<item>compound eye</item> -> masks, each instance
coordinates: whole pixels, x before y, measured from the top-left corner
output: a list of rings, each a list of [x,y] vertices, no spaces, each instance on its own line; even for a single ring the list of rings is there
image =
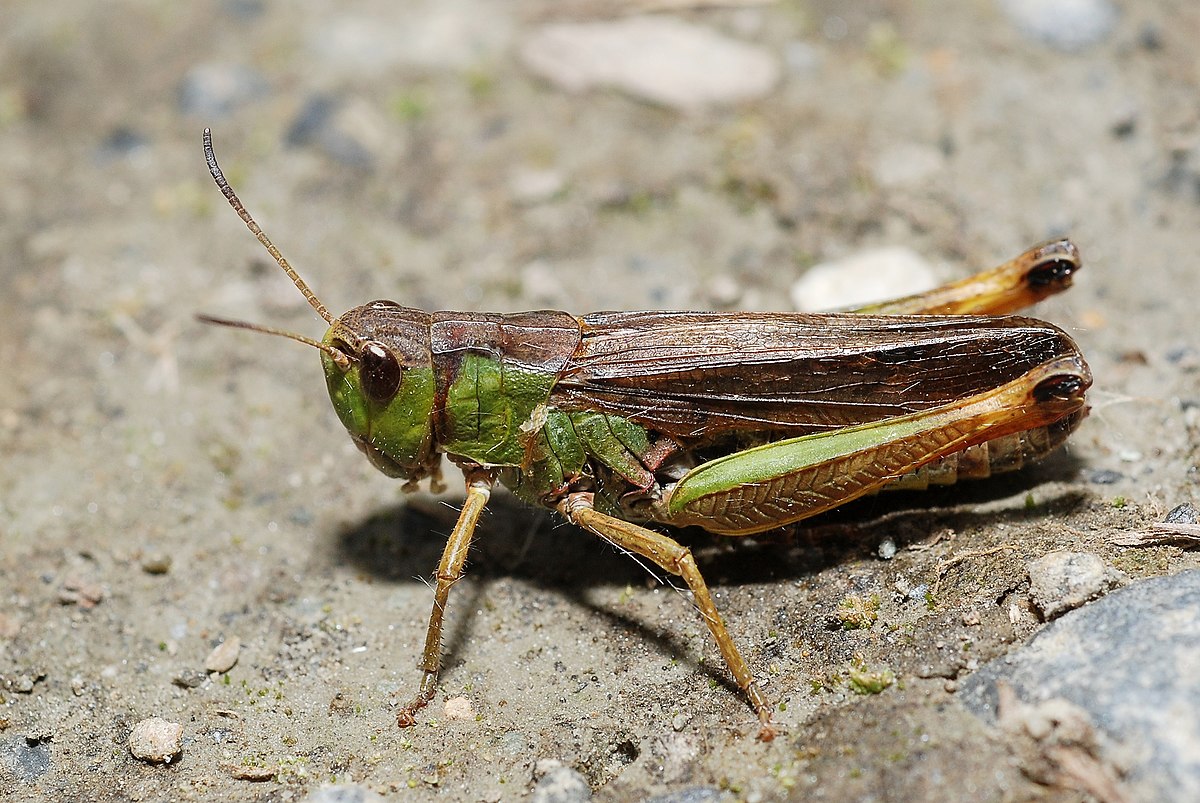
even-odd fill
[[[377,404],[386,404],[392,400],[399,388],[402,376],[402,369],[390,351],[377,341],[369,341],[363,346],[361,354],[360,374],[362,389],[368,400]]]

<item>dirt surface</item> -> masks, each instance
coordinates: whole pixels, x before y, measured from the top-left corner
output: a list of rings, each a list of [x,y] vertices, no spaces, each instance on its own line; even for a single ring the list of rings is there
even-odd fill
[[[0,796],[7,800],[291,800],[337,780],[386,796],[507,801],[527,795],[549,759],[580,772],[600,800],[624,800],[709,787],[746,800],[805,799],[1072,799],[1025,776],[1003,738],[955,702],[957,678],[1023,642],[1041,626],[1027,604],[1026,562],[1059,548],[1095,553],[1136,579],[1196,566],[1195,555],[1173,548],[1119,549],[1106,540],[1196,498],[1200,357],[1194,313],[1200,282],[1200,109],[1196,104],[1200,9],[1188,2],[1128,3],[1096,42],[1073,50],[1029,35],[996,3],[743,3],[669,14],[755,46],[780,66],[778,83],[758,100],[682,112],[603,88],[572,94],[531,75],[516,54],[545,22],[603,20],[605,4],[580,2],[6,3],[0,41],[0,618]],[[358,455],[330,409],[315,353],[291,342],[201,326],[195,312],[239,317],[319,337],[323,328],[211,185],[199,145],[206,124],[241,198],[332,310],[383,297],[430,309],[789,309],[788,287],[810,264],[879,246],[908,245],[952,278],[1001,261],[1044,239],[1070,234],[1086,259],[1073,290],[1036,311],[1076,336],[1096,375],[1091,414],[1064,454],[1020,476],[925,494],[876,498],[791,533],[749,540],[685,534],[745,655],[779,705],[780,738],[766,745],[688,599],[610,548],[552,518],[498,497],[451,602],[441,691],[413,729],[398,731],[393,707],[415,690],[432,576],[456,500],[405,494]],[[128,748],[133,725],[151,716],[182,725],[182,752],[165,766],[135,759]],[[236,636],[241,645],[231,670],[205,674],[210,651]],[[845,609],[875,602],[877,620],[847,630]]]

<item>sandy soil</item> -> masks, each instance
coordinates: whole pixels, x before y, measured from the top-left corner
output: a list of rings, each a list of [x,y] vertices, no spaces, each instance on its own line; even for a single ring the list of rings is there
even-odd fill
[[[1097,553],[1136,579],[1196,566],[1194,555],[1176,549],[1118,550],[1105,539],[1196,498],[1200,355],[1193,318],[1199,283],[1200,122],[1196,104],[1200,10],[1186,2],[1129,3],[1099,42],[1071,53],[1026,35],[993,3],[799,2],[677,12],[678,17],[760,46],[783,66],[779,85],[758,101],[686,114],[603,89],[572,95],[531,76],[514,54],[545,21],[597,19],[597,3],[283,3],[229,2],[7,3],[0,41],[0,555],[0,796],[7,800],[296,800],[329,781],[352,782],[384,796],[507,801],[529,793],[539,761],[560,760],[608,801],[713,787],[743,799],[962,799],[1072,798],[1025,777],[1003,739],[955,702],[956,679],[1026,640],[1040,625],[1027,611],[1025,562],[1058,548]],[[788,286],[812,263],[876,246],[908,245],[953,278],[1000,261],[1045,238],[1070,234],[1087,262],[1072,291],[1037,310],[1078,337],[1096,376],[1092,414],[1064,454],[1020,476],[926,494],[877,498],[787,535],[738,540],[686,533],[734,633],[780,708],[781,738],[765,745],[687,599],[611,549],[547,516],[498,498],[452,601],[442,690],[414,730],[397,730],[392,706],[415,689],[432,573],[455,511],[440,498],[405,495],[357,454],[329,408],[315,354],[295,344],[201,326],[195,312],[245,318],[319,337],[321,325],[226,206],[208,177],[199,145],[202,126],[212,125],[226,170],[258,220],[333,310],[381,297],[431,309],[787,308]],[[183,754],[165,767],[134,760],[126,743],[134,723],[154,715],[183,725]],[[849,596],[881,602],[872,627],[845,630],[837,612]],[[236,636],[243,646],[230,672],[203,673],[212,647]],[[854,694],[850,670],[893,674],[898,682],[878,694]],[[455,720],[445,701],[461,696],[471,711]]]

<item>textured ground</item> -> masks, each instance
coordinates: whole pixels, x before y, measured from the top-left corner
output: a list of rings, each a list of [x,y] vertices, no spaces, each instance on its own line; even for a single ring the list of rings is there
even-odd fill
[[[711,104],[719,74],[651,104],[633,87],[568,92],[535,72],[528,53],[549,22],[605,20],[609,4],[583,2],[79,3],[6,3],[0,33],[0,664],[0,796],[7,800],[299,799],[333,780],[391,796],[476,800],[520,799],[554,760],[583,778],[599,800],[712,790],[747,799],[976,799],[1072,799],[1077,793],[1042,784],[1007,737],[957,703],[958,679],[1024,642],[1041,626],[1028,605],[1027,562],[1059,548],[1094,553],[1134,578],[1174,573],[1198,562],[1178,548],[1120,549],[1106,539],[1197,499],[1200,356],[1193,315],[1200,282],[1200,120],[1195,102],[1200,11],[1188,2],[1128,3],[1118,15],[1050,26],[1044,39],[1024,3],[783,2],[659,3],[675,19],[746,44],[778,74],[734,104]],[[356,453],[328,406],[315,354],[297,344],[200,326],[195,312],[241,317],[318,336],[321,325],[220,198],[204,170],[199,131],[211,125],[227,174],[272,237],[334,311],[380,296],[427,308],[484,310],[649,308],[788,309],[789,286],[810,264],[886,245],[911,247],[948,279],[1000,261],[1043,239],[1070,234],[1087,261],[1074,290],[1037,311],[1075,334],[1095,373],[1092,414],[1062,456],[1018,477],[923,495],[876,499],[789,535],[747,541],[687,534],[734,634],[780,707],[781,738],[766,746],[686,599],[591,537],[499,498],[452,600],[443,689],[415,730],[396,730],[392,704],[415,688],[432,572],[454,512],[433,496],[406,497]],[[151,715],[183,725],[183,754],[164,767],[130,757],[130,729]],[[880,601],[872,626],[846,630],[838,613],[850,598]],[[243,646],[229,673],[204,675],[210,650],[236,636]],[[462,695],[475,715],[452,720],[444,701]],[[855,694],[887,671],[898,681],[879,694]]]

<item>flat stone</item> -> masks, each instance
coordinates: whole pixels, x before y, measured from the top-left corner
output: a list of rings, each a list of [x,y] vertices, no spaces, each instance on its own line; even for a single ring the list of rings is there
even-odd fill
[[[696,111],[709,106],[733,104],[759,98],[771,91],[779,80],[780,68],[776,59],[763,48],[722,35],[711,29],[669,17],[637,16],[611,21],[547,24],[534,32],[521,47],[521,57],[529,70],[562,90],[578,92],[600,87],[619,89],[642,100],[685,111]]]

